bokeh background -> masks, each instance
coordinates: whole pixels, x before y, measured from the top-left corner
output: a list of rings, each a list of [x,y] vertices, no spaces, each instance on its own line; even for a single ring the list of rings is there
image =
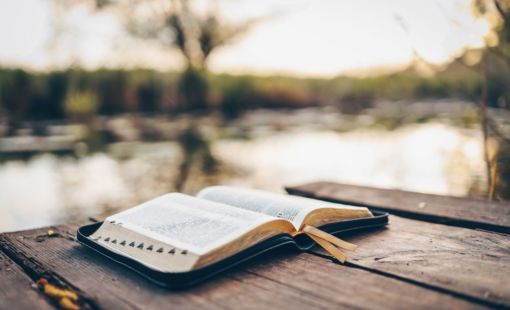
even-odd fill
[[[322,180],[482,199],[502,200],[510,198],[510,3],[506,0],[444,0],[440,1],[394,0],[375,1],[307,0],[199,0],[0,0],[0,231],[16,230],[115,212],[167,192],[178,191],[193,194],[205,186],[223,183],[283,192],[283,186]]]

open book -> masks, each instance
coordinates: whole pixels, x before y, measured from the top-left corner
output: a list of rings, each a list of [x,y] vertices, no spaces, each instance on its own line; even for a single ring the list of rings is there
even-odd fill
[[[83,227],[78,232],[78,240],[100,252],[152,278],[163,284],[167,282],[160,274],[190,274],[189,281],[214,273],[215,269],[223,269],[255,255],[282,244],[294,243],[299,249],[305,250],[317,243],[342,262],[346,257],[340,249],[354,250],[355,246],[339,239],[331,234],[344,228],[385,224],[386,221],[375,222],[374,215],[366,207],[357,207],[294,196],[273,193],[249,189],[244,189],[222,186],[214,186],[203,189],[196,197],[178,193],[166,194],[137,206],[109,217],[102,223],[94,224],[94,227]],[[207,271],[195,274],[200,276],[192,276],[193,272],[198,270]]]

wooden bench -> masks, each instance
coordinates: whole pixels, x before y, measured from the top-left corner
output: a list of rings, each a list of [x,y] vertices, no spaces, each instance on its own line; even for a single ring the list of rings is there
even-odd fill
[[[317,247],[308,253],[286,251],[275,252],[244,264],[205,283],[187,290],[172,291],[154,285],[135,273],[113,263],[78,244],[74,239],[76,228],[85,222],[4,234],[0,234],[0,309],[51,309],[59,304],[39,289],[37,281],[42,278],[59,287],[70,289],[78,293],[80,308],[88,309],[231,308],[261,309],[344,308],[391,309],[510,308],[510,204],[460,198],[456,198],[329,183],[313,183],[286,189],[291,193],[327,200],[367,206],[392,213],[389,225],[386,229],[345,234],[343,238],[360,246],[357,252],[351,254],[349,262],[343,265],[332,260]]]

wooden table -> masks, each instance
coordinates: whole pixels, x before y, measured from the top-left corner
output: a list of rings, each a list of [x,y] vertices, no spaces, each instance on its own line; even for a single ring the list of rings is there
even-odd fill
[[[333,261],[318,247],[307,253],[279,251],[244,264],[190,290],[172,291],[156,286],[134,273],[109,261],[78,244],[74,239],[76,228],[85,222],[4,234],[0,234],[0,309],[52,309],[59,303],[40,290],[37,281],[42,278],[59,287],[78,292],[80,308],[103,309],[216,308],[252,309],[369,308],[373,309],[462,308],[510,308],[510,204],[460,198],[456,198],[328,183],[315,183],[287,188],[290,193],[328,200],[364,205],[392,213],[387,229],[346,234],[341,237],[360,245],[359,250],[351,255],[348,263],[343,265]],[[48,237],[48,229],[53,229],[53,234]]]

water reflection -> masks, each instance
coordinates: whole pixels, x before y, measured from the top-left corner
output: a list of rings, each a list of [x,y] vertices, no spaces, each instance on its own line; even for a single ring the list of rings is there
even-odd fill
[[[300,132],[283,133],[254,141],[220,141],[216,143],[214,150],[219,157],[246,172],[246,178],[235,179],[238,183],[276,190],[282,190],[282,184],[294,184],[322,179],[357,184],[460,196],[475,195],[477,188],[483,188],[484,166],[480,134],[474,130],[461,130],[455,127],[438,123],[430,123],[418,125],[407,126],[395,131],[383,131],[367,130],[343,133],[328,131]]]
[[[0,200],[0,232],[58,223],[73,219],[110,213],[131,206],[160,194],[177,190],[193,194],[206,185],[219,183],[250,186],[282,192],[282,186],[310,181],[327,180],[358,184],[397,188],[449,195],[478,195],[485,186],[484,166],[481,143],[482,137],[477,129],[465,129],[438,120],[420,124],[408,125],[392,131],[369,127],[352,131],[333,130],[322,123],[307,122],[292,126],[252,126],[244,131],[239,124],[216,131],[206,144],[198,138],[193,146],[182,147],[182,141],[142,143],[134,141],[110,144],[106,151],[81,158],[65,158],[47,154],[35,157],[27,161],[10,161],[0,164],[0,186],[2,193]],[[339,124],[331,115],[324,119],[324,123]],[[197,133],[190,129],[185,138],[186,142]]]

